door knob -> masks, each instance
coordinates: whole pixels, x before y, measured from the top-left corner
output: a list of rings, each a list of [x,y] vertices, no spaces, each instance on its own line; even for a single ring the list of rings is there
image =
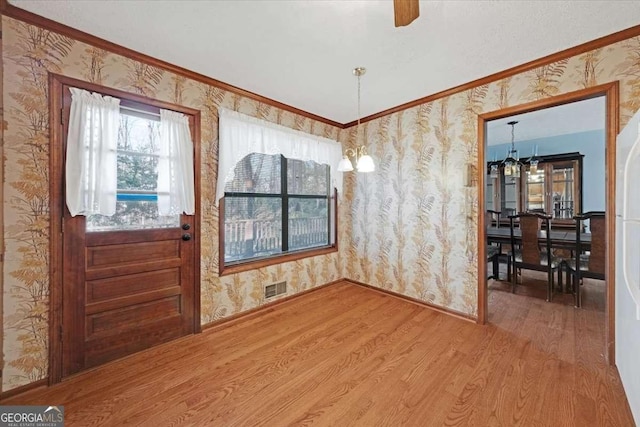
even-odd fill
[[[189,241],[191,239],[191,235],[188,233],[186,233],[182,235],[182,240],[187,241]]]
[[[185,230],[189,230],[190,228],[190,224],[186,223],[182,224],[182,229]]]

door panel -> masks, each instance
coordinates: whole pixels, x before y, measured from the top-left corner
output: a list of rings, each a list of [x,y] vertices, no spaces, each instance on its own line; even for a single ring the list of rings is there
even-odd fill
[[[148,348],[154,345],[170,341],[183,335],[175,325],[175,319],[167,319],[156,323],[153,329],[143,327],[136,331],[133,331],[121,337],[116,335],[104,336],[97,336],[86,341],[87,344],[84,356],[85,364],[84,369],[96,366]]]
[[[134,295],[141,292],[145,293],[163,291],[172,289],[180,285],[180,268],[173,268],[154,271],[131,274],[124,276],[93,280],[87,281],[87,305],[95,304],[99,303],[120,297],[126,297]]]
[[[181,300],[179,292],[175,295],[162,298],[156,297],[147,302],[120,306],[105,310],[87,310],[86,335],[87,340],[106,335],[111,335],[114,330],[118,330],[120,336],[123,332],[131,329],[135,329],[142,325],[151,323],[155,321],[163,321],[167,319],[172,319],[180,317],[181,313]]]
[[[111,267],[117,267],[123,264],[139,264],[149,259],[160,260],[169,260],[179,259],[180,255],[180,242],[175,240],[168,240],[156,242],[126,243],[118,245],[105,243],[108,246],[102,246],[100,241],[92,243],[95,239],[87,238],[87,271],[99,270]],[[123,251],[126,252],[127,257],[123,257]]]

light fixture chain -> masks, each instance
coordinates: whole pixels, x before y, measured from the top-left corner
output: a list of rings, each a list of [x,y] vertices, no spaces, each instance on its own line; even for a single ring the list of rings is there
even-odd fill
[[[361,88],[360,83],[361,79],[361,75],[359,72],[357,76],[358,82],[358,112],[357,110],[358,118],[358,128],[360,125],[360,121],[361,113],[360,109],[361,97]]]
[[[366,70],[364,67],[357,67],[353,69],[353,73],[357,78],[357,124],[355,134],[355,147],[349,147],[344,150],[344,156],[338,166],[338,171],[342,172],[354,170],[353,164],[348,157],[354,157],[357,171],[366,173],[375,171],[375,165],[372,158],[368,155],[364,144],[359,145],[359,136],[361,121],[361,76],[365,74]]]

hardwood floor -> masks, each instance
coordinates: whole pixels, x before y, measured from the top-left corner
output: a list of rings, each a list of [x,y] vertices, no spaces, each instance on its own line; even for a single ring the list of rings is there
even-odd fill
[[[562,303],[501,291],[498,281],[490,285],[490,325],[479,326],[351,283],[339,283],[294,299],[264,313],[219,330],[214,329],[151,349],[75,377],[53,387],[41,389],[5,400],[2,404],[64,404],[67,426],[117,425],[276,426],[292,425],[431,426],[442,425],[495,426],[633,426],[633,421],[616,370],[605,365],[603,355],[603,315],[589,302],[592,292],[585,292],[585,308],[578,310]]]

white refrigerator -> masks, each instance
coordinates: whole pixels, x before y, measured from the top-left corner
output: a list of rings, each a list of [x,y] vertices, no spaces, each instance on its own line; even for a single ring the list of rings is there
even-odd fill
[[[617,137],[616,156],[616,254],[615,258],[616,276],[616,299],[615,303],[616,327],[615,341],[616,345],[616,362],[636,424],[640,426],[640,353],[640,111],[638,111]]]

